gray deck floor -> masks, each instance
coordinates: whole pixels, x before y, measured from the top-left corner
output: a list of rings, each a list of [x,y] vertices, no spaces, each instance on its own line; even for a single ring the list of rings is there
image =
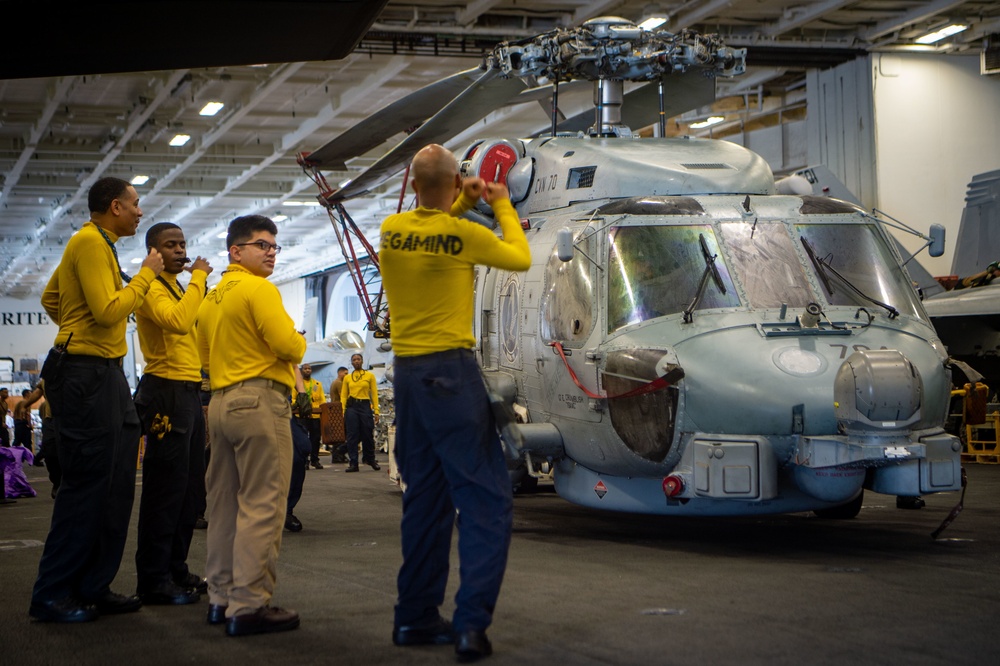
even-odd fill
[[[929,536],[957,501],[957,494],[929,497],[924,510],[896,510],[893,498],[870,494],[858,519],[830,522],[805,514],[752,519],[679,519],[600,513],[573,505],[546,491],[516,497],[514,537],[503,591],[490,634],[495,648],[489,664],[839,664],[1000,664],[1000,639],[995,632],[1000,607],[1000,466],[969,465],[966,509],[936,543]],[[390,639],[399,547],[400,493],[383,472],[342,473],[342,464],[308,472],[298,514],[306,529],[284,535],[275,604],[299,610],[303,624],[294,632],[234,639],[204,621],[206,602],[184,607],[146,607],[136,614],[108,617],[79,626],[33,623],[26,612],[51,511],[50,486],[42,468],[32,468],[28,474],[40,496],[0,507],[0,663],[12,666],[35,664],[441,664],[455,661],[449,647],[395,648]],[[131,594],[135,584],[133,515],[131,539],[114,589]],[[190,560],[196,572],[204,568],[204,532],[197,532]],[[453,558],[446,615],[457,583],[457,559]]]

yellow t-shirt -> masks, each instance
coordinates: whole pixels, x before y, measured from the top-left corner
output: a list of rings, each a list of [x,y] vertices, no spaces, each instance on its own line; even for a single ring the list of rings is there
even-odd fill
[[[374,415],[379,415],[378,394],[375,377],[370,371],[363,370],[353,370],[345,377],[342,385],[340,398],[342,406],[346,411],[348,397],[371,402]]]
[[[306,349],[306,339],[295,330],[294,323],[285,310],[277,287],[264,278],[254,275],[238,264],[229,264],[218,285],[208,293],[199,308],[196,329],[199,354],[202,366],[208,372],[212,390],[218,390],[248,379],[257,378],[271,379],[293,389],[295,385],[294,365],[300,364]]]
[[[41,303],[49,316],[59,327],[54,344],[64,344],[72,333],[72,338],[67,349],[69,353],[112,358],[122,357],[128,352],[125,336],[128,316],[140,306],[156,274],[147,267],[141,268],[128,285],[124,285],[112,250],[92,221],[88,221],[68,241],[60,263],[51,277],[41,297]],[[117,242],[118,236],[104,230],[112,243]]]
[[[146,362],[144,372],[165,379],[181,381],[201,381],[201,367],[194,327],[198,311],[205,294],[207,273],[201,270],[194,270],[188,288],[183,293],[175,275],[165,272],[160,275],[169,288],[157,279],[153,281],[143,303],[136,312],[137,329],[140,347]]]
[[[475,346],[472,323],[474,302],[473,281],[475,264],[482,264],[513,271],[527,270],[531,263],[530,250],[516,211],[507,199],[493,202],[492,206],[502,232],[502,239],[482,225],[452,216],[469,208],[471,204],[463,195],[452,208],[452,214],[423,207],[386,218],[382,223],[379,258],[381,274],[391,317],[391,335],[394,353],[401,357],[421,355],[454,349],[469,349]]]

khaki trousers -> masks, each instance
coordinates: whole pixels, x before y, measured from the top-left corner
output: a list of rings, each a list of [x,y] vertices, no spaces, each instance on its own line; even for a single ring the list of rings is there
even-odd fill
[[[277,561],[285,518],[292,460],[291,410],[285,387],[262,379],[252,379],[213,393],[208,409],[211,455],[206,475],[208,528],[206,573],[211,604],[228,606],[227,617],[249,612],[269,604],[274,592]]]

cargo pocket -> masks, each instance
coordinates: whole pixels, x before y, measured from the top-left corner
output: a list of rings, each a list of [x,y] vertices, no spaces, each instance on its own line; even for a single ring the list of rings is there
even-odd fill
[[[256,410],[259,406],[259,396],[255,395],[245,395],[231,398],[226,405],[226,409],[227,413],[234,414],[251,410]]]

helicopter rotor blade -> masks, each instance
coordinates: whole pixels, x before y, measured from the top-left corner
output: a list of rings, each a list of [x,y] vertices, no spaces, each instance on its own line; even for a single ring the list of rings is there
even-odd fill
[[[501,106],[521,92],[526,85],[517,77],[503,78],[495,68],[484,72],[479,78],[405,139],[358,176],[341,188],[329,195],[329,201],[342,200],[365,193],[385,181],[404,167],[421,148],[430,143],[443,143]]]
[[[550,102],[553,94],[553,88],[551,84],[547,84],[541,86],[533,87],[526,89],[509,101],[507,105],[515,105],[528,102],[537,101],[542,103],[546,103]],[[591,88],[593,83],[584,79],[575,79],[570,81],[560,82],[559,87],[560,92],[575,90],[584,86]]]
[[[418,126],[439,112],[447,103],[477,81],[484,71],[479,67],[461,71],[430,84],[388,105],[361,121],[306,157],[310,164],[327,169],[342,170],[346,169],[346,160],[359,156],[380,145],[396,134]]]

